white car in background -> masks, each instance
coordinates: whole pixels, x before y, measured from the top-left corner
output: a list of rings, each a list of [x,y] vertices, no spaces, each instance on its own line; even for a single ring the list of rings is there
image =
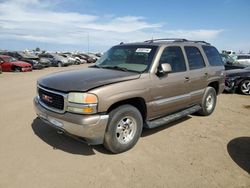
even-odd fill
[[[236,62],[237,62],[241,64],[250,66],[250,54],[237,54],[236,57],[237,55]]]

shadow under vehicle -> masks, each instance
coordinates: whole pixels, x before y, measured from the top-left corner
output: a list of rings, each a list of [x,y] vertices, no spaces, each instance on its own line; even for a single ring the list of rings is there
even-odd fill
[[[230,156],[235,163],[244,170],[250,174],[250,137],[239,137],[230,141],[227,146],[227,150]]]

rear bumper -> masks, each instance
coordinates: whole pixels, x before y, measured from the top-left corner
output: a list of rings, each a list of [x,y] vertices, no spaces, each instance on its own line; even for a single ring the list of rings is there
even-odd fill
[[[109,116],[107,115],[82,115],[74,114],[67,112],[63,114],[59,114],[46,109],[40,104],[38,99],[37,96],[34,100],[34,105],[36,113],[40,119],[44,121],[47,124],[69,135],[78,137],[83,138],[83,140],[90,144],[94,145],[103,143],[104,137],[105,132],[108,121]]]

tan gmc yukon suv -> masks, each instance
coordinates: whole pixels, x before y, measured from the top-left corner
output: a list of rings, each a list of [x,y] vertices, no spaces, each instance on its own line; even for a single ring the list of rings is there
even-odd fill
[[[95,65],[85,69],[55,73],[39,79],[37,83],[37,95],[34,100],[35,109],[39,118],[49,125],[57,129],[59,132],[64,133],[91,144],[103,144],[109,150],[114,153],[118,153],[123,152],[133,147],[140,137],[143,128],[153,128],[164,125],[188,115],[195,113],[207,116],[213,112],[216,105],[217,95],[223,91],[224,87],[224,67],[217,49],[208,43],[203,41],[192,41],[184,39],[156,39],[137,43],[121,44],[113,47],[108,51],[97,61]]]

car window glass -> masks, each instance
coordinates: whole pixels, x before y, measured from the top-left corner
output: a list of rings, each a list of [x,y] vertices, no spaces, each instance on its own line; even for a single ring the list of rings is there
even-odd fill
[[[159,65],[166,63],[170,64],[172,68],[172,72],[181,72],[186,71],[186,66],[184,58],[182,51],[180,47],[168,47],[166,48],[165,48],[161,56],[159,63]]]
[[[195,47],[190,46],[186,46],[185,48],[184,46],[186,54],[188,59],[188,63],[190,68],[190,70],[199,69],[205,67],[205,64],[202,56],[199,49]]]
[[[223,64],[222,59],[219,53],[215,47],[211,46],[202,46],[203,49],[207,57],[208,61],[211,66],[222,66]]]

